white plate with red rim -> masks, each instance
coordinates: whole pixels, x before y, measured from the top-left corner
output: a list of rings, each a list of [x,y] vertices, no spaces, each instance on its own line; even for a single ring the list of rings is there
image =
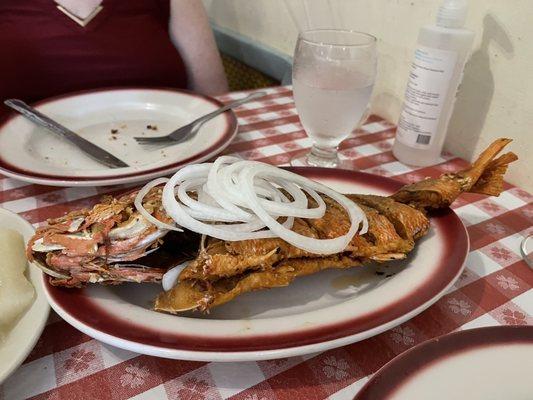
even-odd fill
[[[137,182],[169,174],[188,164],[202,162],[221,152],[233,139],[237,131],[237,119],[231,111],[224,113],[204,124],[195,137],[186,142],[163,148],[152,148],[136,144],[134,136],[163,136],[199,117],[217,109],[224,104],[214,98],[178,89],[123,88],[119,89],[100,89],[68,94],[44,100],[34,104],[35,108],[127,163],[130,167],[111,169],[91,159],[75,146],[27,120],[18,114],[12,113],[0,124],[0,173],[13,178],[39,184],[58,186],[97,186]]]
[[[213,309],[209,315],[191,314],[176,316],[159,313],[150,310],[151,303],[162,287],[154,284],[107,286],[92,285],[82,289],[52,288],[44,278],[43,283],[50,303],[55,311],[74,327],[91,336],[108,344],[144,354],[170,358],[209,361],[243,361],[269,359],[307,354],[345,345],[368,338],[391,328],[417,315],[439,299],[460,275],[468,250],[468,235],[461,221],[452,210],[446,210],[433,217],[429,234],[417,243],[417,247],[403,263],[342,270],[331,270],[298,279],[286,287],[244,294],[225,305]],[[317,168],[292,168],[295,172],[323,183],[343,193],[370,193],[386,195],[393,193],[403,185],[391,179],[353,171]]]
[[[493,326],[456,332],[423,342],[390,361],[373,376],[358,393],[354,400],[424,400],[428,399],[437,400],[459,399],[478,400],[496,399],[517,400],[531,399],[533,395],[533,381],[530,376],[533,369],[533,326]]]
[[[32,284],[35,290],[35,299],[31,306],[25,312],[16,323],[7,335],[3,342],[0,338],[0,384],[24,361],[35,345],[41,334],[47,321],[50,308],[47,301],[42,284],[42,275],[41,270],[29,263],[26,275]],[[20,233],[26,242],[34,235],[34,228],[25,220],[16,214],[2,208],[0,208],[0,228],[14,230]]]

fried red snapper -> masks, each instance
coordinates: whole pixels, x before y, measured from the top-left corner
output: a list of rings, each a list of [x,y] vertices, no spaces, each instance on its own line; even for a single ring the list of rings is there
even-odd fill
[[[87,283],[158,282],[168,268],[190,259],[189,265],[182,271],[174,288],[159,295],[155,302],[155,310],[175,313],[191,309],[204,311],[227,302],[239,295],[251,291],[289,285],[295,278],[331,268],[352,268],[372,262],[383,262],[405,258],[414,247],[417,240],[429,231],[429,215],[433,209],[446,208],[464,191],[496,196],[503,190],[503,176],[509,164],[517,159],[514,153],[498,154],[512,140],[498,139],[490,145],[468,169],[455,173],[427,179],[405,186],[390,197],[364,194],[346,195],[361,207],[368,219],[369,229],[364,235],[355,235],[343,252],[327,256],[308,253],[278,238],[237,241],[226,241],[210,238],[200,244],[200,236],[190,232],[176,233],[163,230],[149,223],[133,207],[135,192],[117,199],[109,198],[89,210],[80,210],[48,222],[47,226],[39,229],[28,245],[28,258],[37,263],[51,276],[49,281],[54,285],[77,287]],[[322,239],[335,238],[348,232],[350,222],[345,210],[327,196],[322,196],[327,205],[325,215],[317,220],[296,218],[292,229],[302,235]],[[164,222],[171,222],[161,204],[161,188],[153,188],[142,204],[154,217]]]

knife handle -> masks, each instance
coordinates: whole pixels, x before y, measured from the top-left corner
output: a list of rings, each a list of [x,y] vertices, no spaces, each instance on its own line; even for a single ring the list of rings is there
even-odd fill
[[[18,99],[9,99],[4,102],[4,104],[17,111],[23,115],[28,119],[34,123],[38,125],[48,129],[57,134],[67,139],[71,139],[70,134],[71,136],[72,132],[63,126],[54,121],[34,108],[30,106],[23,101]]]

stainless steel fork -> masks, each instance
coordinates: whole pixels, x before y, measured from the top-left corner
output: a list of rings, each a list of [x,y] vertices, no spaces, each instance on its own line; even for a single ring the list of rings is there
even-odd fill
[[[133,137],[139,144],[146,145],[172,145],[192,139],[197,133],[203,124],[208,121],[226,111],[248,102],[266,95],[267,93],[263,91],[255,92],[243,98],[226,105],[210,113],[203,116],[184,126],[179,128],[167,135],[156,137]]]

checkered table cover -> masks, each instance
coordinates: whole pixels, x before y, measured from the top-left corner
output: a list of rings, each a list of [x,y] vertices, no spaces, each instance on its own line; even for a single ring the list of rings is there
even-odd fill
[[[497,198],[471,194],[462,195],[452,207],[467,226],[471,248],[464,273],[447,294],[425,312],[396,328],[364,341],[318,354],[270,361],[235,363],[211,363],[169,360],[142,355],[103,344],[76,330],[53,312],[39,341],[25,362],[0,387],[0,399],[12,400],[25,398],[46,399],[227,399],[265,400],[276,399],[351,399],[366,381],[384,364],[402,352],[425,340],[454,331],[490,325],[520,325],[533,323],[533,273],[520,257],[519,246],[522,239],[533,230],[533,195],[507,184],[503,193]],[[236,112],[240,126],[238,135],[224,153],[279,165],[287,165],[291,158],[304,154],[311,144],[299,122],[290,86],[267,89],[268,96],[240,107]],[[342,143],[340,153],[344,167],[392,177],[406,183],[466,167],[468,162],[445,153],[440,164],[425,168],[411,168],[397,161],[391,154],[395,125],[372,115],[363,126]],[[19,214],[35,225],[75,209],[92,205],[105,193],[117,194],[125,190],[125,186],[78,188],[61,188],[29,184],[0,176],[0,206]],[[218,97],[225,103],[243,96],[241,92]],[[510,167],[519,169],[519,163]]]

